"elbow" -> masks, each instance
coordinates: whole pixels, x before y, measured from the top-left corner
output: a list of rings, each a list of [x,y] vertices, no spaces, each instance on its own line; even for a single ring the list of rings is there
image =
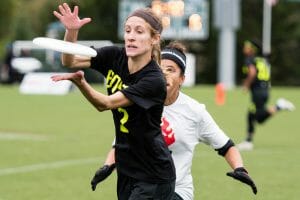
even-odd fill
[[[95,105],[94,105],[96,109],[100,112],[107,111],[105,110],[110,110],[111,108],[110,103],[108,101],[104,101],[100,103],[99,103]]]
[[[61,62],[64,67],[73,68],[75,65],[74,59],[69,57],[67,56],[69,55],[62,55],[61,60]]]
[[[74,64],[71,62],[66,61],[62,60],[62,65],[65,67],[71,68],[74,67]]]
[[[96,106],[96,109],[100,112],[102,112],[107,110],[109,109],[102,106]]]

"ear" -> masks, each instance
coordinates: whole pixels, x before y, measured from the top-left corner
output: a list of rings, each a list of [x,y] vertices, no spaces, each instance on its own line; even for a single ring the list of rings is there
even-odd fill
[[[160,35],[158,34],[156,34],[152,37],[151,41],[152,45],[156,45],[159,44],[160,40]]]
[[[180,80],[181,78],[180,83],[180,88],[183,84],[185,79],[185,75],[181,75],[183,76],[180,76]]]

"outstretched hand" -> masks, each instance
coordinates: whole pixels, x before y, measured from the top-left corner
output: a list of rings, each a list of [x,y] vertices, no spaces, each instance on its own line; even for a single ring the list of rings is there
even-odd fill
[[[62,5],[59,5],[58,10],[59,8],[59,12],[55,11],[53,13],[60,21],[65,27],[68,30],[78,30],[84,25],[90,22],[91,20],[91,18],[86,18],[80,19],[78,15],[79,10],[78,6],[75,6],[73,11],[72,13],[71,9],[67,3],[63,3]]]
[[[250,177],[248,174],[248,173],[245,168],[241,167],[236,168],[234,171],[231,172],[228,172],[226,175],[231,177],[242,182],[243,183],[247,184],[248,185],[252,188],[253,193],[256,194],[257,192],[257,188],[254,182]]]
[[[78,71],[73,73],[68,73],[60,75],[55,75],[51,76],[51,79],[55,82],[61,81],[64,80],[69,80],[76,84],[76,83],[80,83],[83,79],[84,81],[84,72],[82,71]]]
[[[93,191],[95,191],[97,184],[103,181],[104,180],[111,174],[115,167],[115,164],[111,164],[113,165],[105,165],[96,171],[96,172],[92,180],[91,181],[91,186]]]

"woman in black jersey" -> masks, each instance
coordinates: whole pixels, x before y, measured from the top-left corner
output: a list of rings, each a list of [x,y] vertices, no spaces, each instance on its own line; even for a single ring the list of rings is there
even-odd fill
[[[161,134],[160,123],[164,101],[166,97],[166,83],[162,73],[158,65],[160,61],[160,35],[162,31],[162,24],[160,19],[149,9],[138,9],[129,16],[126,21],[124,27],[124,33],[125,47],[122,48],[113,46],[97,49],[97,56],[93,58],[78,56],[67,54],[62,54],[62,61],[63,65],[73,68],[85,68],[89,67],[102,73],[106,78],[106,84],[108,95],[102,94],[91,87],[84,78],[84,73],[80,71],[63,75],[57,75],[52,77],[52,81],[70,80],[75,84],[90,103],[99,111],[111,110],[113,114],[113,118],[115,126],[116,142],[116,166],[118,174],[117,193],[119,199],[141,200],[144,199],[159,199],[164,200],[171,199],[174,193],[175,181],[175,170],[172,158]],[[63,23],[66,29],[65,38],[66,41],[76,42],[79,30],[84,25],[92,20],[88,18],[79,19],[77,5],[72,12],[67,3],[58,6],[58,12],[54,10],[54,15]]]
[[[243,48],[243,52],[245,56],[245,63],[243,67],[243,72],[246,76],[243,83],[243,88],[246,91],[250,91],[251,95],[251,103],[248,109],[247,114],[247,133],[246,140],[236,146],[241,150],[248,151],[253,149],[253,139],[254,137],[256,124],[262,124],[270,118],[280,111],[285,110],[292,111],[295,107],[291,102],[283,98],[279,98],[276,103],[276,105],[270,106],[267,105],[270,97],[270,83],[271,77],[270,68],[270,64],[266,58],[262,53],[262,50],[260,42],[253,40],[245,40]]]

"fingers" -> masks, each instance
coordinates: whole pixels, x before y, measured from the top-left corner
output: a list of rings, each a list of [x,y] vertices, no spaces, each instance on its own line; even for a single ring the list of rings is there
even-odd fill
[[[257,188],[255,184],[253,182],[253,185],[251,185],[252,190],[255,195],[257,194]]]
[[[233,172],[227,172],[226,175],[234,178]]]
[[[63,76],[59,75],[53,75],[55,76],[51,76],[52,81],[57,82],[62,80],[66,80]]]
[[[60,20],[62,16],[61,14],[56,11],[53,11],[53,14]]]
[[[63,6],[62,5],[58,5],[60,6],[58,7],[59,11],[62,15],[66,15],[67,13]]]
[[[78,16],[79,11],[79,7],[77,6],[75,6],[74,9],[73,14],[77,16]]]
[[[232,171],[234,172],[229,172],[225,174],[228,176],[229,176],[250,186],[254,194],[257,194],[257,190],[256,186],[254,182],[246,172]]]
[[[90,22],[91,20],[91,18],[83,18],[81,21],[81,26],[82,26]]]
[[[92,190],[95,191],[96,187],[96,185],[92,184]]]
[[[65,11],[65,13],[71,13],[71,10],[68,4],[67,3],[63,3],[63,7]]]

